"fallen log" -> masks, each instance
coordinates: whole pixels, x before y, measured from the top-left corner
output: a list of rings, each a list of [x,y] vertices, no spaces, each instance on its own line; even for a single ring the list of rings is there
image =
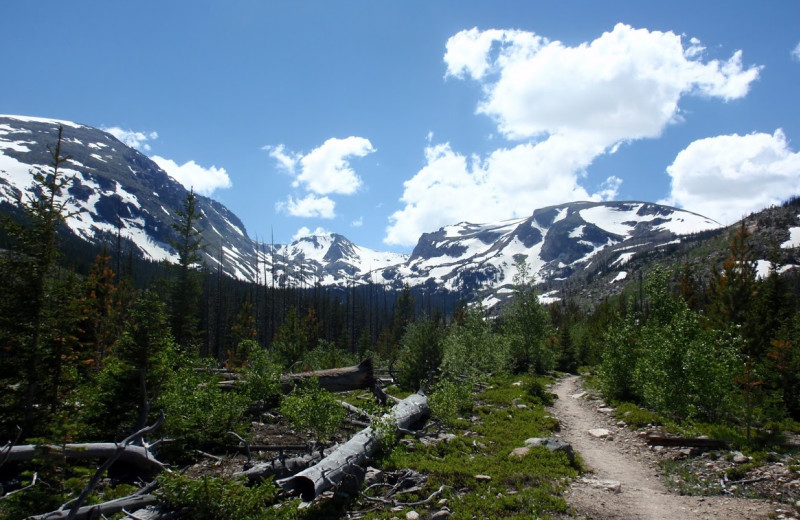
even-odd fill
[[[54,459],[66,458],[71,459],[79,459],[108,458],[115,455],[120,446],[115,443],[86,443],[82,444],[50,445],[21,445],[12,447],[4,453],[7,462],[29,461],[35,458]],[[119,460],[132,465],[140,469],[159,471],[164,469],[164,465],[153,456],[145,447],[129,445],[123,448]]]
[[[82,444],[50,445],[37,445],[33,444],[13,446],[0,449],[0,453],[7,463],[33,460],[34,458],[55,459],[65,458],[70,459],[107,459],[117,454],[118,450],[122,450],[117,460],[130,464],[139,469],[149,471],[160,471],[164,469],[164,465],[159,461],[143,446],[128,445],[123,447],[115,443],[86,443]]]
[[[157,498],[151,494],[145,494],[143,495],[133,495],[98,504],[83,506],[78,509],[74,517],[76,519],[98,518],[124,511],[131,513],[157,503]],[[26,520],[52,520],[67,519],[71,510],[64,509],[30,517]]]
[[[290,458],[278,458],[262,463],[254,465],[252,468],[234,473],[234,477],[244,476],[251,481],[263,479],[271,476],[279,479],[289,477],[302,471],[321,460],[323,455],[330,454],[333,450],[328,449],[321,454],[318,452]]]
[[[365,473],[361,467],[376,450],[380,441],[385,433],[382,429],[369,426],[358,433],[347,442],[336,447],[331,454],[327,456],[317,464],[302,471],[291,477],[279,480],[275,482],[286,491],[299,494],[304,501],[309,502],[328,489],[342,485],[348,479],[357,479]],[[395,423],[393,433],[396,437],[399,432],[408,430],[416,423],[426,418],[429,414],[427,396],[417,393],[408,397],[393,407],[391,411],[383,416],[382,421]]]
[[[727,447],[727,443],[725,441],[703,438],[668,437],[658,436],[647,436],[647,443],[654,446],[657,445],[675,447],[693,447],[713,449],[723,449]]]
[[[373,363],[371,358],[368,358],[354,366],[282,375],[280,379],[282,393],[289,393],[299,382],[314,378],[318,379],[320,388],[333,392],[342,392],[360,389],[372,389],[376,383],[373,373]],[[233,378],[224,380],[217,383],[220,388],[224,390],[232,389],[236,385],[236,381],[241,378],[241,374],[234,373],[227,376]]]

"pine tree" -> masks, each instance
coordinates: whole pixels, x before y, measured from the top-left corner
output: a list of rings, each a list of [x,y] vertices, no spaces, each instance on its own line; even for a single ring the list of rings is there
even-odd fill
[[[3,414],[5,419],[21,420],[26,434],[31,433],[37,424],[42,426],[36,415],[50,407],[42,405],[58,392],[57,386],[60,376],[62,359],[56,350],[64,344],[50,341],[53,330],[48,328],[48,318],[61,314],[52,308],[54,302],[64,302],[68,297],[54,297],[58,284],[54,275],[59,254],[57,235],[58,229],[70,215],[67,210],[67,201],[62,198],[62,191],[73,179],[62,174],[60,168],[70,157],[62,155],[62,141],[63,127],[59,127],[55,149],[48,147],[51,158],[51,171],[32,170],[33,188],[24,201],[19,198],[20,220],[13,220],[11,216],[5,216],[0,224],[11,240],[13,251],[3,257],[2,268],[4,281],[0,314],[2,322],[0,334],[7,361],[0,377],[14,380],[15,396],[3,401],[1,407],[11,406],[13,412]],[[22,417],[11,417],[22,410]]]
[[[172,226],[178,238],[170,240],[170,244],[176,251],[178,255],[177,276],[173,283],[171,300],[172,306],[171,318],[172,331],[178,345],[187,352],[193,351],[198,333],[197,328],[202,288],[201,283],[200,269],[202,265],[202,257],[201,252],[204,247],[197,225],[202,216],[197,206],[197,198],[193,191],[189,191],[187,195],[182,208],[177,211],[179,218]]]

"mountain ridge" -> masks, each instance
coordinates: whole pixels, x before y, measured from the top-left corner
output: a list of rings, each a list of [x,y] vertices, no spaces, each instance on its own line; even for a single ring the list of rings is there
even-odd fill
[[[382,252],[361,246],[336,233],[303,237],[287,245],[264,244],[251,239],[240,219],[220,202],[198,195],[198,209],[203,214],[202,236],[206,246],[204,260],[207,265],[240,280],[286,286],[348,286],[354,284],[378,283],[395,288],[422,286],[433,290],[458,291],[491,307],[502,300],[511,289],[518,259],[523,258],[528,262],[532,282],[545,285],[567,279],[589,268],[601,252],[619,251],[612,263],[621,265],[638,251],[674,241],[698,232],[722,229],[717,222],[692,212],[644,201],[572,202],[536,209],[527,217],[482,224],[463,222],[423,234],[410,254]],[[13,206],[30,186],[32,169],[48,169],[47,146],[56,143],[58,124],[65,127],[62,152],[70,157],[64,173],[73,177],[64,197],[68,210],[76,213],[67,223],[71,233],[93,244],[120,238],[141,256],[155,261],[175,261],[175,253],[169,245],[172,227],[188,191],[148,157],[101,130],[72,122],[22,116],[0,116],[0,200],[6,207]]]

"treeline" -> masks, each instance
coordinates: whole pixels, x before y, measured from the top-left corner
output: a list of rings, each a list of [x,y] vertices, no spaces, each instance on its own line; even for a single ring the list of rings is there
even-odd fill
[[[582,333],[583,362],[599,365],[602,387],[608,398],[637,403],[676,421],[702,421],[739,428],[749,441],[754,430],[762,436],[779,431],[785,418],[800,419],[800,279],[794,270],[780,275],[781,265],[775,261],[768,273],[757,276],[758,264],[747,225],[744,221],[730,236],[729,252],[722,264],[713,266],[710,278],[700,279],[687,262],[674,272],[658,267],[639,285],[621,297],[604,302],[591,315],[573,322],[574,331]]]
[[[432,294],[408,288],[398,292],[377,284],[339,288],[298,288],[240,282],[200,263],[202,221],[191,191],[180,209],[171,244],[180,257],[177,265],[147,262],[135,257],[119,237],[109,237],[109,247],[94,249],[62,233],[68,214],[61,195],[71,180],[60,171],[68,157],[61,156],[60,139],[51,153],[50,169],[33,171],[34,190],[1,218],[0,235],[0,435],[4,440],[42,438],[61,443],[66,436],[83,440],[120,438],[144,425],[156,413],[159,395],[185,366],[201,365],[237,369],[262,362],[266,355],[277,372],[326,368],[351,364],[372,356],[382,365],[396,363],[400,340],[407,324],[423,314],[446,319],[459,303],[456,296],[440,291]]]

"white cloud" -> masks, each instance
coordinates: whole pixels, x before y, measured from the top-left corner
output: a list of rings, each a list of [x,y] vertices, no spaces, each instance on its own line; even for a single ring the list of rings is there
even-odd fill
[[[214,166],[207,168],[200,165],[191,160],[179,166],[175,161],[155,155],[150,158],[169,175],[188,189],[193,189],[196,193],[207,196],[211,195],[216,189],[228,188],[232,186],[229,176],[224,168],[217,168]]]
[[[680,37],[671,32],[649,31],[619,24],[593,41],[572,47],[523,31],[491,30],[480,32],[475,29],[460,32],[448,40],[445,58],[448,75],[483,81],[485,96],[476,111],[492,117],[506,138],[520,139],[557,134],[591,134],[595,142],[607,147],[619,141],[659,136],[666,125],[676,120],[679,114],[678,103],[681,95],[695,93],[729,100],[742,97],[759,74],[760,67],[743,68],[739,50],[727,61],[712,60],[705,63],[699,60],[704,52],[697,39],[692,39],[685,49]]]
[[[264,147],[283,169],[296,176],[292,186],[303,188],[318,195],[339,194],[354,194],[361,185],[362,181],[352,168],[349,159],[353,157],[363,157],[376,151],[368,139],[360,137],[351,136],[343,139],[330,138],[317,148],[304,155],[292,152],[287,152],[284,145]]]
[[[121,141],[128,146],[136,149],[142,152],[148,152],[151,148],[147,142],[158,138],[158,133],[154,131],[148,132],[143,132],[123,129],[115,126],[116,127],[102,128],[104,131],[109,133]]]
[[[796,47],[793,49],[791,53],[792,57],[798,60],[800,60],[800,43],[798,43]]]
[[[285,148],[283,144],[276,146],[266,146],[262,148],[268,151],[270,156],[277,160],[279,165],[289,173],[294,174],[296,164],[301,157],[297,154],[285,151]]]
[[[335,202],[326,196],[318,197],[313,194],[309,194],[304,198],[295,200],[292,196],[289,196],[286,202],[280,202],[276,204],[276,211],[284,211],[292,216],[301,217],[318,217],[327,219],[331,219],[335,217]]]
[[[310,236],[329,235],[330,232],[321,227],[317,227],[316,229],[312,231],[308,227],[302,226],[293,236],[291,241],[296,241],[302,238]]]
[[[353,227],[358,228],[363,226],[364,221],[363,216],[356,219],[351,222],[351,227]]]
[[[504,138],[521,141],[517,146],[495,150],[484,158],[464,156],[451,150],[449,144],[427,146],[425,166],[405,183],[401,201],[406,205],[390,217],[385,243],[412,245],[421,233],[458,221],[483,222],[530,214],[535,208],[576,200],[610,200],[617,196],[621,180],[612,176],[597,188],[588,189],[581,184],[587,167],[600,155],[614,153],[622,143],[660,136],[666,126],[681,120],[679,101],[684,95],[696,95],[731,100],[743,97],[760,73],[761,67],[743,68],[740,50],[726,60],[703,61],[705,50],[698,39],[689,39],[685,47],[679,35],[618,25],[595,40],[571,47],[525,31],[491,29],[483,32],[475,28],[459,32],[448,40],[445,53],[446,77],[478,80],[485,94],[475,110],[492,118]]]
[[[667,170],[672,179],[670,197],[663,202],[691,210],[714,219],[723,224],[730,224],[753,212],[773,204],[779,204],[793,195],[800,194],[800,153],[793,152],[788,146],[784,133],[779,128],[774,134],[756,133],[745,135],[726,135],[697,140],[679,153]]]
[[[534,209],[574,200],[604,200],[615,196],[620,180],[612,177],[603,184],[600,192],[591,194],[579,184],[577,172],[589,164],[594,155],[594,150],[585,150],[581,144],[557,136],[537,144],[521,144],[509,149],[496,150],[483,160],[477,156],[467,157],[453,151],[448,143],[426,148],[426,164],[415,176],[404,183],[404,192],[401,199],[405,207],[391,215],[384,242],[397,245],[414,245],[421,233],[437,229],[442,226],[465,220],[479,223],[529,215]]]

